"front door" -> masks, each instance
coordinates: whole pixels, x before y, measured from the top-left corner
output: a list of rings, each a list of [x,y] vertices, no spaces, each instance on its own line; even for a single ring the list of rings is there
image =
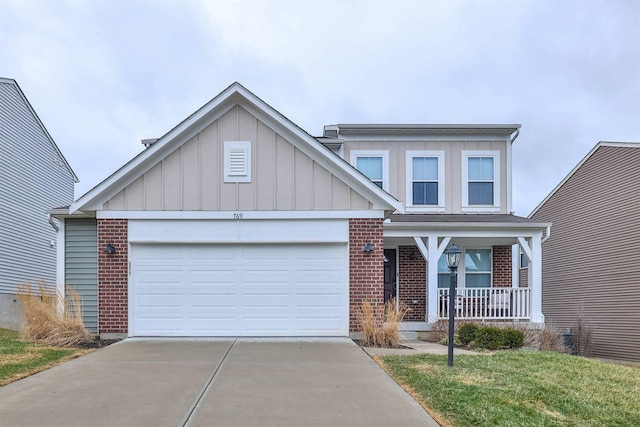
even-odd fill
[[[391,299],[396,297],[396,249],[384,249],[384,301],[385,303]]]

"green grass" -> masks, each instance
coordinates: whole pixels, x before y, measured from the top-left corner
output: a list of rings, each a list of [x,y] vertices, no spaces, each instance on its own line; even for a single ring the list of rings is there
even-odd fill
[[[49,368],[55,365],[88,352],[87,350],[51,347],[22,342],[19,340],[17,332],[0,329],[0,386],[1,386]]]
[[[375,358],[386,371],[421,403],[441,425],[448,426],[640,426],[640,369],[552,352],[522,351],[503,351],[492,354],[474,355],[456,355],[453,369],[448,367],[446,356],[424,354],[412,356],[387,356]]]

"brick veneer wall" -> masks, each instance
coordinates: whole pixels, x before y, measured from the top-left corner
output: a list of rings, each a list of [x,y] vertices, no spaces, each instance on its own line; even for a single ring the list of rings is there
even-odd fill
[[[493,287],[512,287],[512,246],[493,246]]]
[[[358,318],[358,311],[365,300],[371,301],[378,324],[383,324],[384,286],[383,240],[383,219],[349,219],[349,261],[350,283],[350,331],[354,332],[360,330]],[[374,247],[374,252],[364,253],[361,248],[368,242]]]
[[[128,333],[128,220],[116,219],[99,219],[97,224],[98,232],[98,333]],[[110,243],[116,248],[115,254],[108,254],[103,249]]]
[[[426,307],[426,263],[416,246],[400,246],[398,250],[398,256],[399,260],[398,264],[399,270],[398,297],[399,301],[411,309],[404,317],[404,321],[425,321]],[[417,304],[413,303],[417,300]],[[417,257],[416,259],[411,259]]]

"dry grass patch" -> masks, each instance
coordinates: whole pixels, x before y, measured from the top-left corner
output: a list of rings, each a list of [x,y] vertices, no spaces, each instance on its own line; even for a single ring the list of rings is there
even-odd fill
[[[62,295],[49,293],[43,284],[39,285],[37,289],[33,289],[31,285],[25,283],[19,286],[17,297],[22,304],[25,319],[21,331],[21,339],[28,341],[58,347],[77,347],[92,341],[92,336],[85,328],[82,319],[81,300],[79,295],[72,288],[68,289],[66,299]]]
[[[360,344],[367,347],[375,347],[398,348],[401,337],[399,329],[401,321],[409,310],[404,304],[397,302],[395,298],[388,301],[384,304],[384,323],[379,325],[373,304],[369,301],[364,301],[358,313],[358,318],[363,336]]]
[[[7,384],[50,368],[51,367],[90,352],[94,350],[61,348],[41,345],[21,341],[17,332],[0,329],[0,387]]]

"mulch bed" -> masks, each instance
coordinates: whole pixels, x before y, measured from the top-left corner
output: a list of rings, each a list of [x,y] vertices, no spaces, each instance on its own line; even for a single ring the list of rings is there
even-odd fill
[[[90,349],[97,349],[102,348],[115,343],[122,340],[118,339],[101,339],[97,336],[90,341],[88,341],[82,344],[77,346],[77,348]]]

